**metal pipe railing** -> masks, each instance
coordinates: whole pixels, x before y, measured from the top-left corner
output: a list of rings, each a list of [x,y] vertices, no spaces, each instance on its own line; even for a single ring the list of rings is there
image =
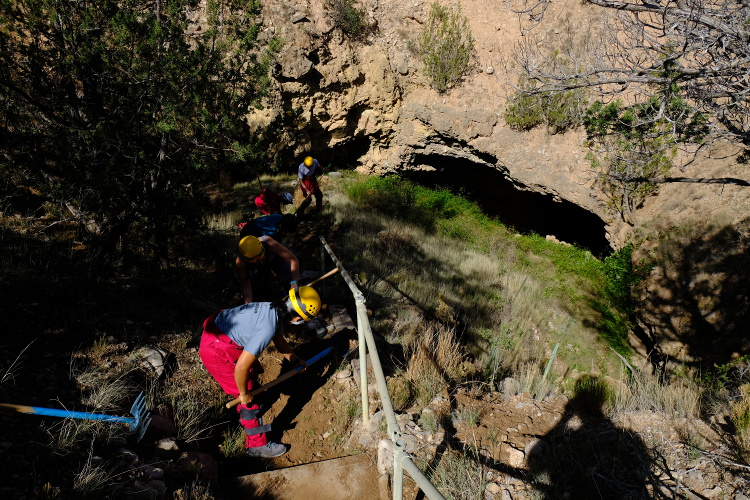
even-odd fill
[[[366,307],[364,316],[359,313],[359,305],[364,304],[365,300],[362,294],[356,286],[343,265],[335,255],[323,237],[320,237],[322,248],[326,250],[333,261],[339,270],[340,274],[348,285],[354,296],[355,302],[357,305],[357,324],[359,355],[360,387],[362,395],[363,424],[366,424],[369,419],[369,401],[367,377],[367,343],[363,333],[365,329],[363,322],[368,324],[366,313]]]
[[[403,470],[407,471],[411,477],[430,500],[445,500],[443,496],[424,474],[413,462],[411,457],[405,448],[387,387],[387,383],[381,365],[371,327],[367,315],[364,296],[355,284],[324,238],[320,237],[321,243],[339,270],[354,296],[357,315],[357,321],[360,361],[360,386],[362,393],[362,399],[363,423],[368,423],[369,413],[366,354],[369,349],[370,360],[376,380],[381,402],[386,420],[388,437],[392,441],[394,453],[393,500],[403,500]]]

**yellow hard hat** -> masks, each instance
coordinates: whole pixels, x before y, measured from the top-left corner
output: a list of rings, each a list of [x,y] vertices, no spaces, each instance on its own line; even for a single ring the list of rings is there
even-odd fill
[[[289,299],[294,309],[304,321],[309,321],[319,313],[321,308],[321,300],[319,295],[312,287],[306,286],[301,286],[296,289],[294,288],[289,291]]]
[[[259,261],[263,259],[265,252],[265,248],[260,240],[254,236],[244,236],[239,243],[239,251],[242,258],[249,261]]]
[[[314,159],[310,156],[308,156],[304,159],[304,163],[307,167],[311,167],[313,164]]]

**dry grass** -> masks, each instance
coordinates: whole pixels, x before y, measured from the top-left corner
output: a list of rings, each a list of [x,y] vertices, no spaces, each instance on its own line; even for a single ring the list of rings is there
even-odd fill
[[[197,480],[194,480],[191,484],[177,490],[173,493],[174,497],[174,500],[213,500],[216,498],[213,494],[210,488],[210,485],[204,484]]]
[[[59,420],[48,426],[42,426],[49,439],[51,449],[61,455],[68,455],[92,442],[108,443],[124,437],[128,431],[125,425],[117,423],[94,420],[69,419]]]
[[[0,368],[0,389],[6,384],[12,385],[15,381],[16,374],[17,374],[21,367],[24,354],[26,350],[30,347],[33,341],[24,347],[8,366],[7,368]]]
[[[52,485],[52,484],[48,482],[43,485],[35,490],[35,500],[52,500],[60,497],[61,493],[61,488]]]
[[[615,388],[615,397],[612,412],[614,414],[645,410],[658,412],[675,417],[699,418],[701,409],[701,388],[696,384],[684,379],[676,380],[668,384],[661,383],[657,377],[645,374],[641,372],[636,372],[632,377],[622,376]]]
[[[205,224],[209,230],[222,232],[227,231],[235,231],[237,228],[237,224],[243,221],[243,212],[239,210],[234,210],[236,211],[225,212],[217,214],[211,214],[205,218]]]
[[[344,444],[350,437],[350,432],[352,427],[359,419],[362,414],[361,394],[353,385],[341,395],[337,402],[337,408],[332,426],[335,430],[331,437],[336,445]]]
[[[392,377],[387,380],[387,387],[394,410],[398,411],[402,411],[408,408],[412,401],[412,391],[410,382],[405,377],[403,371],[399,371]]]
[[[430,472],[430,479],[447,500],[480,500],[484,498],[484,491],[486,484],[484,476],[484,469],[481,463],[472,457],[454,450],[448,450],[442,456],[438,464]]]
[[[535,363],[526,363],[520,367],[518,371],[515,373],[515,377],[518,382],[517,394],[528,393],[535,399],[543,399],[555,392],[555,384],[548,377],[544,377],[543,369]]]
[[[127,411],[132,403],[129,399],[136,391],[124,376],[116,376],[93,367],[81,371],[73,362],[70,369],[71,377],[77,382],[82,391],[81,402],[85,404],[88,412],[103,413],[118,416],[128,416]],[[87,443],[97,441],[105,444],[126,436],[129,430],[127,426],[116,422],[108,422],[93,420],[67,418],[54,423],[46,428],[52,447],[59,453],[65,455]],[[129,401],[125,410],[122,405],[123,401]]]
[[[240,427],[233,427],[232,430],[225,431],[222,435],[223,439],[222,443],[219,447],[222,455],[228,458],[244,456],[246,451],[244,446],[245,440],[245,436],[244,428]]]
[[[455,328],[437,324],[428,324],[426,329],[420,332],[404,345],[404,349],[407,365],[404,375],[405,379],[410,383],[413,397],[416,403],[425,406],[444,389],[449,381],[457,379],[460,375],[459,370],[465,358],[461,344],[457,340]]]
[[[177,431],[177,438],[186,442],[193,442],[205,439],[211,436],[216,425],[209,425],[209,422],[217,421],[222,413],[222,400],[215,397],[215,393],[196,390],[196,385],[186,385],[179,380],[169,379],[159,387],[159,400],[163,402],[166,411],[170,414]]]
[[[129,398],[129,396],[137,394],[135,388],[124,377],[110,378],[104,373],[98,371],[84,373],[75,379],[83,386],[89,389],[88,393],[82,397],[81,402],[99,411],[106,412],[119,411],[121,407],[118,402],[135,398]]]
[[[750,384],[745,384],[739,388],[739,394],[737,399],[731,403],[730,417],[736,429],[736,434],[734,438],[733,448],[738,459],[745,463],[750,463]]]
[[[118,495],[119,487],[118,483],[116,479],[119,473],[116,467],[105,463],[95,463],[93,454],[90,452],[88,457],[82,469],[76,475],[73,482],[73,490],[79,498],[113,498]]]

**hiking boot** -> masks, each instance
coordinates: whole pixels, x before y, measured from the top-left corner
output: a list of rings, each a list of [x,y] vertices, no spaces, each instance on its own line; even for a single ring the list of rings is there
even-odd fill
[[[258,447],[252,447],[246,449],[246,454],[251,457],[257,457],[268,458],[280,456],[287,452],[287,446],[285,445],[269,441],[266,445]]]

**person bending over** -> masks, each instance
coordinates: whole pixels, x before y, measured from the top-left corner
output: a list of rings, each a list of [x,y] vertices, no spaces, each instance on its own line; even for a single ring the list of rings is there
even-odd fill
[[[204,366],[226,394],[241,399],[237,408],[240,418],[240,424],[245,430],[245,447],[247,456],[268,458],[283,455],[288,449],[286,445],[268,440],[267,434],[271,426],[262,422],[260,407],[249,393],[257,384],[257,376],[264,371],[257,359],[271,341],[282,356],[295,366],[306,366],[306,361],[298,358],[284,337],[284,325],[301,320],[309,321],[320,312],[322,302],[314,288],[303,286],[291,289],[287,297],[275,302],[254,302],[223,310],[211,316],[204,321],[199,353]]]

